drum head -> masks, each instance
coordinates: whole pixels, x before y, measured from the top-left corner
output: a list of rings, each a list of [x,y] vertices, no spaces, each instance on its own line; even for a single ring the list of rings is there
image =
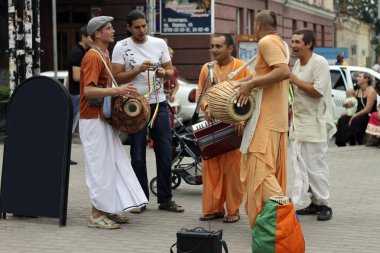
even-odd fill
[[[138,100],[134,99],[128,99],[125,104],[124,103],[123,109],[125,112],[129,117],[134,118],[140,115],[143,109],[141,104]]]
[[[146,98],[136,93],[131,94],[127,97],[117,96],[113,98],[112,102],[112,106],[111,123],[113,126],[121,131],[129,133],[134,133],[138,131],[147,126],[150,118],[151,110]]]
[[[228,109],[230,114],[233,119],[234,120],[228,123],[235,123],[249,119],[252,115],[254,110],[255,105],[254,101],[252,97],[249,97],[249,98],[246,104],[240,107],[236,106],[238,105],[233,102],[234,100],[235,102],[237,93],[232,96],[230,103],[228,103],[229,107]]]

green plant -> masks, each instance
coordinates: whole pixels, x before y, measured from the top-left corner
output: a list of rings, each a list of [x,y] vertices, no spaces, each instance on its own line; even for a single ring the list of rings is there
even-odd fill
[[[1,86],[0,87],[0,101],[7,100],[9,100],[10,96],[10,89],[9,87]]]

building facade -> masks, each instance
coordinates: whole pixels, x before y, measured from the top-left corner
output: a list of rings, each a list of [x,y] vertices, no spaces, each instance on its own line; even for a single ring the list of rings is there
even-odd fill
[[[235,39],[246,38],[254,41],[253,30],[253,21],[259,10],[270,9],[278,13],[278,33],[290,44],[293,31],[299,28],[306,27],[314,30],[317,36],[317,47],[333,47],[335,43],[334,38],[334,24],[335,16],[332,1],[322,0],[212,0],[213,26],[215,33],[230,33]],[[132,0],[128,1],[122,0],[56,0],[58,64],[58,70],[66,69],[66,62],[69,51],[75,44],[75,34],[81,26],[86,25],[91,16],[100,15],[109,15],[115,18],[113,24],[116,31],[116,41],[126,37],[126,16],[130,10],[136,8],[147,11],[147,3],[153,0]],[[175,54],[173,62],[179,70],[181,76],[193,82],[197,82],[198,76],[202,65],[213,59],[209,50],[211,34],[196,35],[182,34],[162,34],[157,31],[154,35],[165,39],[170,47],[174,48]],[[39,0],[40,10],[40,26],[41,42],[40,46],[43,53],[40,57],[41,71],[53,70],[54,66],[52,16],[52,0]],[[0,8],[2,10],[1,23],[3,28],[7,13],[3,13],[4,8]],[[159,17],[160,0],[156,0],[156,6],[157,16]],[[179,2],[199,2],[202,0],[173,0]],[[239,48],[239,40],[236,47]],[[1,45],[6,48],[9,45]],[[1,66],[3,70],[7,66]],[[110,48],[112,51],[113,44]]]

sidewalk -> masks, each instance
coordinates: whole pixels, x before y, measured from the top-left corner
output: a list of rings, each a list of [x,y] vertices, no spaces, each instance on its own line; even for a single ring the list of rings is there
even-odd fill
[[[88,228],[86,226],[91,206],[84,177],[84,165],[81,144],[72,144],[72,160],[78,161],[78,165],[71,167],[67,223],[67,227],[59,227],[58,219],[44,218],[22,220],[8,215],[6,220],[0,220],[0,253],[27,252],[33,253],[94,252],[166,253],[176,240],[176,232],[183,227],[188,228],[202,227],[214,230],[223,229],[223,238],[227,242],[230,253],[250,253],[251,233],[245,211],[241,209],[242,217],[238,223],[230,224],[225,224],[220,221],[202,222],[198,220],[201,213],[201,202],[202,186],[195,186],[189,185],[184,182],[173,192],[174,199],[186,209],[185,213],[177,214],[158,210],[156,199],[152,194],[147,210],[142,214],[128,214],[132,221],[118,230],[110,231]],[[340,253],[344,252],[367,253],[373,253],[378,252],[378,242],[380,238],[380,221],[379,217],[380,203],[377,198],[377,190],[380,184],[380,149],[361,146],[343,148],[331,147],[328,153],[328,162],[330,166],[331,204],[334,214],[332,220],[324,222],[317,221],[315,216],[300,217],[306,243],[306,253]],[[147,150],[147,161],[150,179],[155,175],[154,156],[152,149]],[[288,181],[293,177],[289,168]],[[3,144],[0,148],[1,158],[3,153]],[[129,146],[125,146],[127,152],[129,153]]]

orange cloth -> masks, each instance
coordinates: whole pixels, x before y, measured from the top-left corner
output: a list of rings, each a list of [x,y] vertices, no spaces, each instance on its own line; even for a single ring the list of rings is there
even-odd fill
[[[250,225],[252,228],[258,214],[262,209],[264,201],[275,195],[282,195],[286,194],[286,157],[288,122],[288,98],[289,94],[288,85],[288,80],[264,86],[260,113],[253,138],[249,146],[248,153],[242,156],[241,173],[241,178],[246,196],[246,211],[249,217]],[[267,35],[258,42],[258,52],[255,64],[254,76],[261,76],[267,74],[272,70],[272,66],[276,64],[287,64],[286,54],[286,50],[280,37],[276,35]]]
[[[80,118],[85,119],[91,119],[100,117],[104,119],[102,107],[100,106],[88,106],[86,97],[84,95],[84,86],[93,85],[100,87],[98,88],[106,87],[107,82],[108,74],[100,55],[95,50],[89,50],[85,55],[83,59],[81,64],[80,85]],[[111,69],[110,59],[107,57],[105,59],[109,68]],[[108,56],[108,50],[107,53]]]
[[[211,214],[224,211],[224,204],[226,204],[226,210],[228,215],[235,214],[241,206],[243,195],[243,189],[240,180],[240,165],[241,155],[240,150],[236,149],[231,151],[210,159],[208,160],[203,160],[202,165],[203,192],[202,199],[202,211],[204,215]],[[231,63],[221,68],[215,62],[214,71],[215,80],[221,82],[225,80],[227,75],[244,64],[244,62],[235,58]],[[202,68],[199,79],[197,101],[198,99],[208,73],[207,63]],[[251,74],[249,67],[247,67],[233,79],[237,80]],[[207,103],[205,99],[203,99],[201,105],[202,110],[204,110]],[[209,83],[208,81],[207,88],[211,87],[210,81]]]
[[[249,152],[242,155],[241,170],[241,179],[244,191],[246,194],[246,202],[245,207],[251,227],[252,229],[257,216],[260,213],[265,201],[272,196],[286,195],[286,161],[287,133],[281,133],[274,131],[269,131],[269,135],[267,135],[266,148],[265,153],[255,153]],[[253,142],[256,141],[254,137]]]

